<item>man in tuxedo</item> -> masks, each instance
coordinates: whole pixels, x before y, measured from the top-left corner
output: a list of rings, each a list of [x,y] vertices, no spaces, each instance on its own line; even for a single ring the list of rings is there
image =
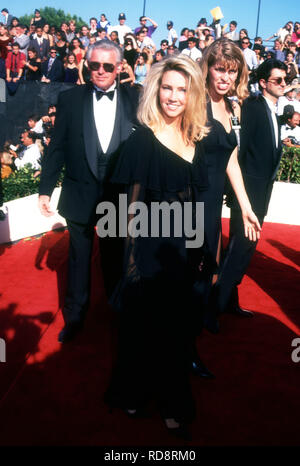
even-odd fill
[[[56,82],[62,82],[64,79],[64,67],[62,61],[57,58],[57,52],[55,48],[56,47],[51,47],[49,57],[46,61],[42,63],[42,77],[41,82],[47,82],[45,83]]]
[[[39,205],[42,214],[48,216],[52,214],[49,202],[61,169],[65,164],[65,175],[58,207],[59,213],[66,218],[70,236],[68,279],[68,287],[63,312],[65,326],[59,335],[59,342],[65,342],[73,338],[82,327],[89,300],[90,284],[90,265],[96,219],[96,206],[103,198],[104,188],[109,184],[105,182],[109,177],[122,146],[131,133],[136,120],[136,110],[138,97],[136,89],[125,85],[117,86],[117,77],[120,72],[122,63],[122,51],[113,41],[97,41],[86,53],[91,76],[91,84],[77,87],[59,94],[57,108],[57,115],[52,139],[42,165]],[[113,259],[108,255],[109,248],[100,246],[102,266],[105,280],[105,263],[114,268]]]
[[[276,105],[279,97],[283,95],[286,84],[285,80],[287,68],[283,62],[275,59],[268,59],[257,68],[257,78],[262,95],[248,98],[242,105],[239,161],[247,193],[253,210],[257,216],[262,227],[268,207],[281,156],[281,150],[280,127],[276,113]],[[228,204],[231,209],[229,245],[225,253],[218,280],[216,290],[219,311],[233,313],[249,317],[253,315],[252,312],[244,310],[239,307],[237,285],[241,282],[256,248],[257,241],[252,241],[245,236],[242,214],[235,197],[231,191],[228,196]]]
[[[42,62],[47,60],[49,52],[50,46],[49,40],[44,38],[43,35],[43,29],[40,26],[36,27],[36,37],[30,41],[30,47],[35,49],[37,53],[37,56]]]
[[[3,8],[1,11],[2,15],[5,17],[4,26],[5,24],[8,28],[11,24],[13,16],[11,14],[10,15],[8,10],[7,8]]]

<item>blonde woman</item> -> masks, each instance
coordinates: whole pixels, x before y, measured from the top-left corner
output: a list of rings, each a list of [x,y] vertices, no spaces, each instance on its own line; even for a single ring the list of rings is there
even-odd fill
[[[194,209],[203,189],[207,189],[207,175],[200,142],[207,133],[205,90],[200,68],[188,57],[179,56],[166,59],[152,66],[146,79],[138,111],[138,118],[141,125],[126,142],[111,181],[125,187],[129,206],[141,200],[146,213],[141,224],[144,233],[137,237],[131,232],[126,241],[124,265],[124,275],[110,303],[120,310],[119,352],[110,387],[106,395],[106,400],[110,405],[124,408],[128,415],[135,417],[141,414],[150,401],[154,398],[169,432],[184,438],[188,438],[187,424],[195,418],[195,407],[189,380],[190,348],[194,317],[198,311],[193,294],[201,252],[202,241],[197,238],[190,250],[187,244],[188,229],[198,222],[198,232],[203,227],[200,217]],[[166,210],[157,221],[152,215],[159,202]],[[167,212],[175,203],[179,220],[176,214],[168,216]],[[176,219],[178,227],[187,226],[176,234]],[[189,212],[184,211],[186,203],[190,206]],[[135,220],[131,215],[130,222]]]

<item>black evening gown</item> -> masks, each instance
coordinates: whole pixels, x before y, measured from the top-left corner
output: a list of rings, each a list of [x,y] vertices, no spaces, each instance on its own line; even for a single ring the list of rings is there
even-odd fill
[[[223,125],[217,120],[213,118],[211,103],[208,101],[207,108],[208,125],[210,128],[210,133],[199,143],[203,146],[204,158],[207,167],[209,183],[208,189],[202,192],[200,200],[204,202],[205,245],[204,243],[205,257],[203,262],[202,279],[199,283],[201,287],[198,292],[202,295],[203,302],[203,306],[206,307],[205,313],[210,314],[214,306],[209,300],[211,295],[213,274],[218,274],[219,268],[216,260],[217,256],[218,246],[222,231],[221,217],[222,213],[223,197],[225,191],[226,181],[226,170],[229,159],[233,151],[237,145],[237,140],[235,132],[232,128],[228,134]],[[229,107],[231,108],[230,100],[227,100]]]
[[[189,379],[190,347],[196,315],[199,311],[199,306],[193,293],[194,284],[198,277],[198,266],[201,261],[202,248],[186,248],[185,235],[175,236],[172,223],[169,237],[162,237],[162,218],[160,218],[157,237],[130,237],[126,239],[123,276],[111,299],[112,306],[119,311],[120,320],[117,359],[105,398],[109,405],[132,409],[144,407],[150,400],[155,400],[163,418],[171,417],[181,422],[190,422],[195,417],[195,407]],[[152,202],[164,202],[168,205],[176,200],[182,206],[184,202],[190,202],[192,207],[190,213],[183,216],[191,225],[195,219],[195,202],[199,200],[203,190],[208,188],[208,180],[201,145],[197,142],[193,162],[189,163],[161,143],[149,128],[140,127],[128,139],[122,152],[111,181],[125,187],[129,204],[135,201],[143,201],[149,208]],[[149,227],[152,220],[149,215]]]

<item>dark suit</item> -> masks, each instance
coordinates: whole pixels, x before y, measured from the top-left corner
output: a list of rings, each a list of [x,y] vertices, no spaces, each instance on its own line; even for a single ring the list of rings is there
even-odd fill
[[[48,69],[49,59],[42,63],[42,74],[52,82],[63,82],[64,78],[64,67],[61,61],[56,57],[54,61],[50,70],[49,72]]]
[[[239,161],[247,193],[253,210],[262,224],[267,211],[273,187],[280,161],[281,153],[280,128],[277,119],[278,133],[277,149],[271,112],[263,96],[247,99],[242,107],[241,124],[241,144],[239,156]],[[242,216],[237,200],[231,190],[228,195],[228,204],[231,208],[230,231],[230,239],[221,268],[217,285],[219,298],[219,311],[224,312],[227,306],[237,304],[237,291],[236,287],[241,281],[244,275],[255,250],[257,243],[249,240],[245,237]]]
[[[68,289],[65,303],[64,314],[65,322],[70,323],[82,321],[88,304],[90,280],[90,263],[96,218],[96,207],[102,198],[108,175],[117,158],[123,142],[128,138],[136,121],[137,94],[133,88],[122,86],[117,90],[117,106],[113,134],[106,154],[103,153],[99,140],[93,114],[93,88],[89,85],[77,87],[59,94],[54,134],[47,153],[43,160],[40,190],[40,195],[51,195],[62,167],[65,165],[65,175],[58,207],[59,213],[67,219],[70,237]],[[108,248],[101,247],[101,259],[108,262]]]
[[[47,58],[49,53],[50,48],[50,44],[48,39],[43,38],[43,40],[41,44],[40,45],[37,38],[30,40],[30,47],[35,49],[37,53],[37,57],[41,59],[42,60],[45,58]]]

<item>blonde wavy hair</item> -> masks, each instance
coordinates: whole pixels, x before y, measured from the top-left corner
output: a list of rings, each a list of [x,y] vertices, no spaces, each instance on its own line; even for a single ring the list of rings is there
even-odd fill
[[[208,47],[204,51],[200,64],[206,85],[207,92],[208,94],[209,80],[209,76],[208,74],[209,68],[217,63],[225,67],[226,71],[232,67],[238,69],[238,76],[233,86],[227,94],[228,97],[233,96],[237,96],[240,104],[242,104],[243,100],[249,96],[248,87],[248,68],[242,52],[234,42],[226,38],[222,38],[215,41]]]
[[[197,141],[201,140],[207,134],[209,130],[206,126],[207,119],[206,108],[206,99],[204,82],[199,65],[188,57],[182,55],[166,58],[155,64],[151,68],[146,78],[138,109],[137,116],[140,123],[152,129],[153,131],[161,129],[164,125],[164,120],[160,104],[159,93],[162,80],[164,74],[169,71],[177,71],[183,73],[187,79],[187,101],[181,124],[182,135],[186,144],[193,144]]]

